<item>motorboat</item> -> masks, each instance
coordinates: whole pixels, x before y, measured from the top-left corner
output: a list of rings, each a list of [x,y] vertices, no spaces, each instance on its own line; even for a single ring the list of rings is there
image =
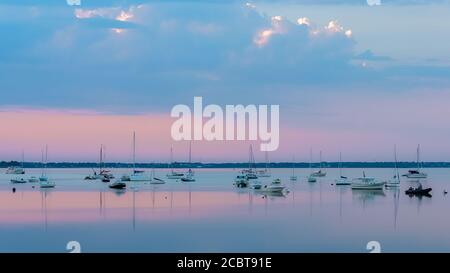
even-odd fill
[[[406,176],[407,178],[414,179],[422,179],[427,178],[427,174],[423,172],[418,169],[416,170],[408,170],[408,173],[407,173],[402,176]]]
[[[266,185],[262,186],[260,190],[264,192],[282,192],[285,188],[285,186],[281,185],[273,184],[269,184],[271,185]]]
[[[39,178],[38,178],[34,176],[33,176],[29,178],[28,181],[30,183],[38,183],[40,181]]]
[[[194,182],[196,181],[192,173],[190,172],[189,172],[181,178],[181,181],[184,182]]]
[[[249,187],[249,183],[250,184],[246,176],[244,175],[238,175],[235,179],[233,185],[234,185],[239,188],[245,188]]]
[[[45,181],[41,181],[40,184],[40,188],[53,188],[55,187],[55,183],[52,181],[49,180]]]
[[[382,190],[386,182],[382,181],[379,181],[372,177],[364,177],[366,176],[358,178],[353,179],[351,184],[351,188],[357,190]]]
[[[6,174],[17,174],[15,175],[21,174],[25,174],[25,170],[21,167],[13,166],[12,167],[8,167],[6,171]]]
[[[313,177],[325,177],[326,175],[326,171],[318,170],[320,171],[312,172],[311,175]]]
[[[27,183],[27,180],[23,178],[14,178],[10,180],[12,184],[13,183],[15,184],[22,183]]]
[[[272,181],[272,184],[277,185],[281,184],[281,179],[277,179],[279,178],[275,179]]]

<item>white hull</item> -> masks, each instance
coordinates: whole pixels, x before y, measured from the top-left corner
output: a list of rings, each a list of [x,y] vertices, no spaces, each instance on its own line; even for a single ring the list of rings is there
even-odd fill
[[[40,180],[39,179],[35,177],[32,177],[28,179],[28,182],[31,183],[38,183]]]
[[[290,179],[290,181],[297,181],[298,177],[297,179],[297,176],[291,176]]]
[[[383,182],[363,183],[355,183],[355,182],[351,184],[351,188],[353,189],[368,190],[382,190],[384,186],[387,183]]]
[[[410,179],[422,179],[427,178],[427,174],[423,173],[419,173],[421,174],[406,174],[406,177]]]
[[[326,176],[326,172],[315,172],[310,175],[313,177],[324,177]]]
[[[270,186],[265,186],[261,188],[261,191],[266,192],[282,192],[285,188],[284,186],[272,185],[268,185]]]
[[[55,187],[55,183],[50,181],[45,181],[47,182],[41,182],[40,184],[40,188],[53,188]]]
[[[155,178],[149,183],[152,184],[165,184],[165,181],[160,179],[155,179]]]
[[[11,179],[11,183],[17,184],[26,183],[27,183],[27,180],[23,179]]]

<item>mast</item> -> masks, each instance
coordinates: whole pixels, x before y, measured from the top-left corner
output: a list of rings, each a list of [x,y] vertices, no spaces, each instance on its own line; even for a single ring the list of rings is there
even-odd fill
[[[100,151],[100,155],[99,168],[99,172],[100,174],[102,170],[103,158],[103,145],[101,143]]]
[[[24,152],[22,149],[22,161],[21,166],[23,170],[24,168]]]
[[[340,151],[339,156],[339,174],[341,178],[342,176],[342,154]]]
[[[294,167],[295,169],[295,156],[293,156],[292,167],[292,176],[295,176]]]
[[[420,170],[420,144],[418,144],[417,149],[417,169]]]
[[[321,150],[319,156],[320,164],[319,162],[320,170],[321,172],[322,170],[322,152]]]
[[[171,169],[172,174],[174,172],[173,165],[173,146],[171,146],[170,151],[170,161],[169,165]]]
[[[395,167],[395,176],[398,182],[400,179],[398,168],[397,153],[396,145],[394,145],[394,151]]]
[[[41,175],[43,178],[44,174],[44,148],[42,148],[41,151]]]
[[[268,151],[265,151],[265,171],[267,174],[268,170]]]
[[[136,135],[134,130],[133,132],[133,173],[135,173],[136,167],[135,169],[136,161],[135,163],[136,159],[135,161],[136,153]]]
[[[310,148],[310,156],[309,167],[311,173],[312,170],[312,148]]]

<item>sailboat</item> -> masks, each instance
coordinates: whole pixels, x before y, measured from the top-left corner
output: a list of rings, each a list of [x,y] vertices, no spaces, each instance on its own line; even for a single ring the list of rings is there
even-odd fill
[[[191,156],[192,148],[191,146],[192,142],[190,142],[189,147],[189,168],[188,172],[184,174],[184,175],[181,179],[182,182],[195,182],[194,173],[190,167],[191,163],[192,163],[191,160],[192,159]]]
[[[102,181],[109,182],[110,179],[114,179],[114,177],[110,172],[110,171],[103,168],[104,166],[104,147],[102,144],[100,147],[99,172],[98,174],[94,169],[93,171],[93,175],[88,175],[90,176],[85,177],[85,180],[96,180],[101,179]]]
[[[47,163],[48,146],[46,144],[45,149],[45,159],[44,156],[44,149],[43,149],[41,154],[42,164],[41,176],[39,177],[39,181],[41,182],[49,180],[48,179],[46,175]]]
[[[46,174],[43,169],[43,172],[39,180],[40,180],[40,188],[54,188],[55,186],[55,182],[51,181],[46,175]],[[44,166],[46,171],[46,167],[48,159],[48,147],[46,144],[45,151],[45,162]]]
[[[136,135],[134,131],[133,134],[133,172],[129,177],[129,181],[135,182],[139,182],[150,181],[152,180],[150,176],[146,175],[144,171],[142,170],[136,170]]]
[[[323,171],[322,168],[322,163],[323,165],[322,158],[322,151],[320,151],[320,167],[319,171],[318,171],[311,173],[311,176],[316,177],[325,177],[326,175],[326,171]]]
[[[408,173],[403,175],[404,176],[408,177],[406,178],[416,179],[427,178],[427,174],[421,171],[421,164],[422,166],[420,159],[420,143],[417,147],[417,169],[414,169],[408,170]]]
[[[249,168],[247,169],[242,170],[241,173],[246,176],[247,179],[257,179],[258,177],[256,173],[258,172],[255,169],[254,171],[255,162],[252,145],[250,145],[249,148]]]
[[[297,176],[295,174],[295,156],[293,156],[292,169],[292,174],[290,178],[291,181],[297,181]]]
[[[271,175],[270,171],[268,167],[268,153],[269,152],[265,151],[265,169],[257,171],[257,177],[270,177]]]
[[[351,185],[351,181],[345,176],[343,176],[342,171],[342,153],[340,153],[339,156],[339,178],[335,180],[335,184],[338,185]]]
[[[171,171],[165,176],[169,179],[179,179],[183,177],[184,175],[184,174],[180,172],[176,172],[173,167],[174,162],[173,161],[173,148],[171,145],[170,154],[170,163],[168,165]]]
[[[317,181],[316,177],[311,174],[313,174],[312,169],[312,148],[310,151],[310,160],[309,165],[310,175],[308,177],[308,182],[315,183],[313,182],[317,182]]]
[[[7,174],[14,174],[16,175],[25,174],[24,163],[24,152],[22,152],[22,160],[21,167],[15,166],[11,166],[7,168],[6,173]]]
[[[393,178],[390,180],[388,180],[385,186],[387,187],[385,188],[398,187],[400,186],[400,178],[398,168],[397,155],[396,146],[394,146],[394,157],[395,161],[394,172]]]

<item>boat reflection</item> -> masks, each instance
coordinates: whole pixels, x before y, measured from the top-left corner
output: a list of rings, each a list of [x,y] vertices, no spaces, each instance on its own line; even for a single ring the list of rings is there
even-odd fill
[[[353,198],[361,202],[363,206],[364,209],[365,207],[367,202],[373,202],[376,198],[381,197],[386,197],[386,196],[383,190],[353,190],[352,192]]]

